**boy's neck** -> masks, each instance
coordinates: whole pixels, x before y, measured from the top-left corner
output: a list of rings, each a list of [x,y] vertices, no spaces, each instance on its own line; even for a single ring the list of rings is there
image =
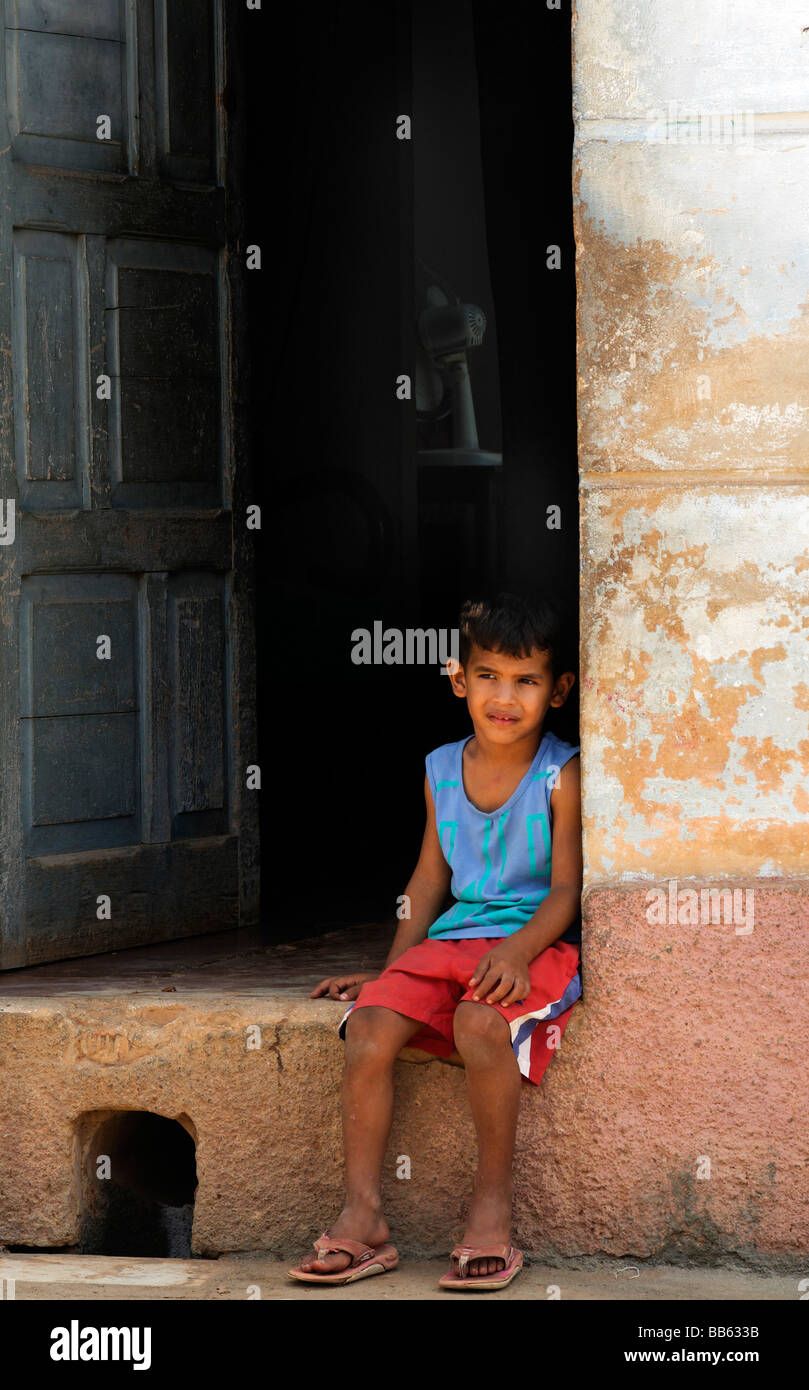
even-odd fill
[[[474,730],[472,741],[475,746],[475,756],[492,767],[505,768],[529,765],[534,760],[545,731],[542,727],[512,744],[502,744],[494,742],[487,737],[487,731],[473,726]]]

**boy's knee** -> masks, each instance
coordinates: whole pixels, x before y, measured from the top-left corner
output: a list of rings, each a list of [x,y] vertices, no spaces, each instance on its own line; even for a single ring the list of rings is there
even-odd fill
[[[386,1025],[386,1015],[388,1011],[380,1007],[368,1006],[358,1010],[352,1010],[346,1022],[345,1038],[347,1060],[385,1060],[396,1054],[402,1045],[391,1036],[391,1031]]]
[[[464,1052],[495,1047],[501,1047],[510,1042],[510,1031],[507,1021],[497,1010],[486,1004],[463,1000],[456,1009],[453,1026],[454,1039],[458,1050],[463,1057]]]

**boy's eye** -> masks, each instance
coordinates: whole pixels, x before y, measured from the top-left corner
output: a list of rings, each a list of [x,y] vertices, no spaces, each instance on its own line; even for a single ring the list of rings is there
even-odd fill
[[[526,678],[520,678],[522,682],[532,685],[536,684],[536,682],[533,678],[529,678],[525,677]]]

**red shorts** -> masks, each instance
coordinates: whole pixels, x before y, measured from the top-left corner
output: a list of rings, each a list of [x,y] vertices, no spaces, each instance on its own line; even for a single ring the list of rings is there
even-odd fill
[[[502,939],[476,938],[428,939],[406,950],[375,980],[364,983],[357,998],[340,1023],[340,1035],[344,1038],[346,1021],[354,1009],[370,1006],[384,1006],[426,1025],[406,1045],[447,1058],[454,1052],[453,1019],[458,1002],[472,1000],[474,992],[467,985],[480,959]],[[540,953],[529,965],[530,988],[525,1000],[505,1007],[498,1003],[481,1005],[499,1011],[509,1024],[513,1048],[523,1077],[538,1086],[553,1054],[557,1050],[574,1005],[581,993],[579,944],[557,941]]]

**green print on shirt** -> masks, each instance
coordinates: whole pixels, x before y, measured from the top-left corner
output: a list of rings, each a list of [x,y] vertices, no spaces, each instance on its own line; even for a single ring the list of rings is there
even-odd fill
[[[439,838],[443,852],[448,864],[451,866],[452,856],[458,824],[457,820],[440,821],[439,828]],[[450,833],[448,851],[444,844],[444,829],[449,829]]]
[[[483,901],[483,889],[492,871],[492,865],[488,850],[488,844],[492,821],[488,818],[484,827],[483,845],[482,848],[485,868],[483,874],[475,886],[474,891],[474,898],[478,901]]]
[[[487,901],[485,895],[485,886],[492,872],[492,865],[489,853],[489,840],[493,821],[488,818],[484,825],[483,850],[485,870],[482,876],[477,880],[473,880],[462,889],[457,903],[446,914],[444,920],[448,922],[456,920],[459,915],[463,915],[465,906],[472,902],[483,903]],[[509,901],[519,900],[519,894],[507,889],[503,881],[505,873],[507,857],[507,850],[504,837],[504,824],[511,812],[507,811],[498,818],[497,835],[500,852],[500,866],[497,882],[497,890]],[[447,825],[457,826],[457,822],[441,822],[440,831]]]
[[[526,828],[528,843],[529,861],[532,874],[536,876],[545,875],[550,872],[551,856],[551,844],[547,818],[544,813],[540,812],[526,817]],[[537,867],[535,848],[534,822],[540,822],[544,844],[544,862],[541,867]]]

